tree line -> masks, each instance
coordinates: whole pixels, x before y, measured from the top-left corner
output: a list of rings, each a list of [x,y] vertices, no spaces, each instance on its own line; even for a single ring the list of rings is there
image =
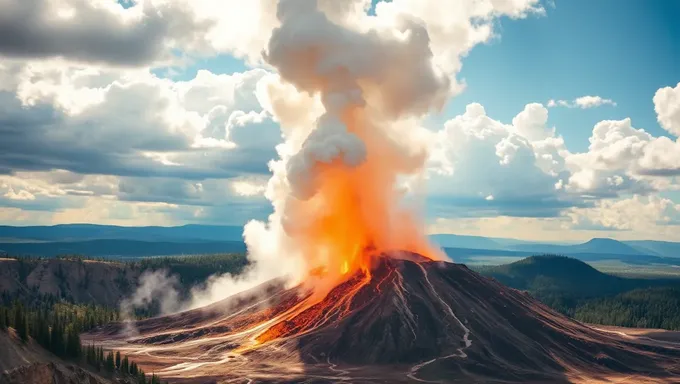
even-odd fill
[[[84,346],[85,351],[83,353],[85,362],[94,367],[99,371],[103,370],[110,374],[117,373],[121,375],[133,378],[139,384],[161,384],[160,378],[154,374],[148,376],[134,361],[130,361],[127,356],[122,356],[119,351],[114,352],[110,351],[105,354],[103,348],[93,345]]]
[[[153,373],[150,377],[134,362],[129,360],[127,356],[121,356],[120,352],[115,353],[111,351],[106,354],[101,346],[90,345],[86,346],[81,345],[80,334],[94,328],[119,319],[118,310],[92,305],[79,305],[60,303],[49,306],[44,305],[36,308],[26,308],[18,299],[10,306],[0,305],[0,330],[14,328],[18,336],[23,342],[27,342],[31,339],[60,358],[86,363],[99,371],[104,371],[110,374],[116,373],[125,376],[131,377],[139,384],[161,384],[160,378]]]

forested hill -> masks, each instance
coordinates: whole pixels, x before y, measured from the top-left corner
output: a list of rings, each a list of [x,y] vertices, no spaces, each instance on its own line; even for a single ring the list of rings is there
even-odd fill
[[[239,274],[247,264],[247,258],[242,254],[215,254],[195,256],[146,258],[127,262],[109,261],[75,258],[50,258],[46,259],[26,258],[8,258],[0,259],[0,295],[6,305],[14,299],[20,299],[25,302],[36,300],[43,300],[47,297],[72,303],[94,304],[112,307],[117,307],[120,300],[132,294],[138,285],[140,275],[145,271],[166,270],[168,275],[177,277],[180,289],[187,291],[194,285],[204,283],[211,275],[228,273]]]
[[[680,285],[680,280],[674,279],[639,279],[618,277],[601,272],[584,262],[570,257],[551,255],[532,256],[513,263],[503,265],[482,267],[478,268],[480,273],[493,278],[508,286],[537,293],[562,293],[576,297],[597,297],[616,294],[634,289],[673,285]]]
[[[619,277],[603,273],[583,262],[569,257],[547,255],[543,256],[533,256],[510,264],[475,268],[481,273],[513,288],[525,290],[546,304],[557,310],[581,321],[600,324],[680,330],[680,279],[636,279]]]
[[[51,257],[68,254],[85,255],[92,257],[123,258],[172,255],[187,255],[229,253],[240,253],[246,251],[245,243],[241,241],[179,242],[166,241],[160,242],[114,239],[103,239],[101,240],[45,242],[24,242],[0,243],[0,254]]]

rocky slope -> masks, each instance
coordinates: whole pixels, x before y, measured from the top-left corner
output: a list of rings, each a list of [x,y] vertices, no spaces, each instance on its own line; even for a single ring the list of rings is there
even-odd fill
[[[0,259],[0,292],[6,292],[13,295],[33,293],[46,294],[67,298],[76,303],[91,303],[108,306],[116,306],[120,299],[130,294],[136,285],[140,272],[122,263],[84,260],[80,261],[57,259],[50,259],[21,261],[14,259]]]
[[[634,381],[671,382],[680,372],[674,362],[680,357],[680,350],[676,345],[655,343],[597,330],[556,313],[526,294],[479,275],[462,265],[421,260],[415,255],[382,258],[370,278],[358,275],[335,288],[321,301],[313,301],[297,288],[286,290],[269,285],[266,290],[254,290],[205,309],[140,322],[130,327],[137,332],[122,334],[120,326],[107,327],[84,337],[106,343],[110,349],[124,349],[147,369],[179,382],[210,382],[214,380],[254,380],[260,382],[325,382],[329,381],[384,382],[556,382],[628,378]]]
[[[30,340],[25,343],[20,341],[11,327],[8,331],[0,331],[0,384],[114,384],[128,384],[129,379],[121,379],[113,380],[107,379],[71,363],[63,361],[46,351],[34,342]]]

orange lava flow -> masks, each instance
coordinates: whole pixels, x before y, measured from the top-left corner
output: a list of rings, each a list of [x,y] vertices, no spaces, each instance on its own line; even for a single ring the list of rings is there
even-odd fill
[[[310,276],[323,277],[322,279],[314,279],[314,292],[322,296],[333,288],[358,272],[370,278],[372,268],[377,256],[393,250],[411,251],[432,259],[441,259],[440,251],[430,245],[415,212],[401,205],[401,193],[396,189],[398,175],[418,170],[424,158],[404,156],[401,150],[390,138],[386,131],[372,125],[361,108],[353,108],[343,114],[343,121],[351,132],[357,135],[366,146],[367,159],[357,167],[346,166],[338,159],[324,163],[316,164],[316,180],[317,192],[311,199],[297,202],[295,209],[302,218],[313,217],[313,222],[301,233],[296,234],[310,265]]]
[[[371,279],[369,274],[359,273],[354,276],[331,291],[328,295],[318,302],[309,301],[294,309],[285,315],[284,319],[274,325],[256,337],[256,341],[261,344],[278,338],[297,335],[316,328],[337,319],[342,318],[351,311],[352,298],[364,287],[368,285]]]
[[[365,146],[367,158],[357,166],[347,165],[342,156],[313,164],[314,195],[309,199],[289,201],[286,232],[299,246],[307,261],[308,273],[300,286],[312,293],[297,305],[274,319],[268,320],[272,325],[255,336],[251,348],[255,348],[270,341],[304,333],[349,315],[355,296],[366,287],[379,293],[382,283],[391,276],[373,276],[375,264],[395,250],[416,253],[430,259],[441,259],[441,251],[430,245],[415,211],[403,206],[402,195],[397,188],[398,176],[417,173],[424,163],[425,153],[403,153],[406,149],[391,138],[387,129],[374,125],[361,107],[347,108],[340,118],[349,131],[357,136]]]

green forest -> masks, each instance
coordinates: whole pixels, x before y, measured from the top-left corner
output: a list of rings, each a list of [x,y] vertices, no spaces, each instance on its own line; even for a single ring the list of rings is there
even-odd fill
[[[474,267],[478,272],[511,287],[526,291],[549,306],[580,321],[596,324],[680,330],[680,279],[657,278],[653,279],[634,279],[605,274],[581,261],[568,257],[546,255],[530,257],[511,264],[489,267]],[[14,294],[3,292],[0,296],[0,329],[12,327],[23,341],[31,339],[61,358],[89,366],[104,375],[118,375],[128,377],[139,383],[160,383],[156,375],[148,375],[133,361],[117,352],[105,352],[100,345],[81,345],[80,334],[99,326],[120,320],[118,309],[94,304],[75,303],[70,297],[42,294],[34,290],[25,289]],[[167,270],[179,280],[183,289],[187,290],[216,273],[240,273],[247,265],[247,258],[240,254],[221,254],[189,256],[143,258],[123,262],[122,268],[139,270]],[[24,281],[41,259],[19,258],[18,279]],[[68,255],[60,258],[79,263],[88,259],[80,256]],[[138,318],[152,316],[157,313],[150,311],[137,313]]]
[[[16,301],[10,306],[0,305],[0,331],[6,331],[9,327],[14,328],[20,339],[24,342],[28,342],[30,338],[47,350],[63,359],[86,364],[98,371],[111,375],[115,374],[130,377],[140,384],[161,384],[160,378],[154,374],[148,376],[134,361],[130,361],[127,356],[121,356],[120,352],[109,351],[106,355],[101,346],[90,345],[82,346],[80,338],[80,334],[100,325],[119,320],[118,310],[91,305],[90,306],[59,303],[32,308],[26,308],[20,301]]]
[[[606,325],[680,330],[680,279],[656,278],[639,279],[619,277],[603,273],[583,262],[569,257],[550,255],[529,257],[511,264],[476,268],[478,272],[513,288],[524,290],[550,307],[560,312],[583,322]]]

